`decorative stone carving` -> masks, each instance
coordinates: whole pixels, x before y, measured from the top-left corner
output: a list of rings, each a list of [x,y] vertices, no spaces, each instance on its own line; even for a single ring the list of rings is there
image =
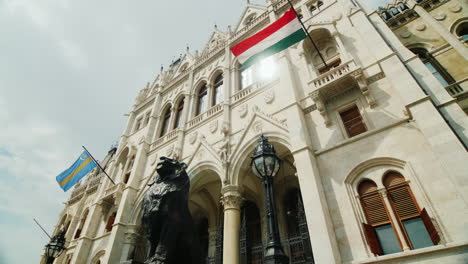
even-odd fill
[[[270,104],[274,101],[275,97],[275,94],[273,89],[271,89],[267,91],[264,94],[264,99],[265,103]]]
[[[448,16],[446,14],[442,13],[438,13],[434,18],[439,21],[446,20],[444,19]]]
[[[368,103],[371,108],[375,107],[377,104],[374,98],[371,94],[369,90],[367,80],[364,75],[361,71],[357,71],[353,76],[357,82],[362,93],[365,97]]]
[[[230,153],[229,136],[229,130],[227,124],[224,124],[221,130],[222,136],[223,134],[223,139],[221,145],[219,149],[219,153],[220,159],[222,162],[223,166],[227,166],[229,162]]]
[[[319,92],[320,91],[315,91],[310,94],[310,95],[312,99],[316,105],[317,109],[324,119],[324,123],[327,127],[331,125],[331,122],[326,111],[326,110],[323,98],[322,97]]]
[[[205,155],[205,151],[204,149],[200,149],[197,154],[196,153],[198,159],[201,160],[203,159]]]
[[[243,201],[243,199],[242,197],[237,195],[233,195],[229,194],[230,195],[226,195],[221,198],[221,203],[223,204],[224,208],[224,210],[235,209],[239,210],[241,205]]]
[[[218,127],[218,120],[215,120],[211,122],[209,126],[209,129],[211,133],[215,133]]]
[[[257,120],[257,122],[256,120],[252,126],[253,130],[257,133],[261,133],[263,130],[263,123],[259,120]]]
[[[463,8],[459,5],[453,5],[449,7],[449,10],[454,13],[460,12],[462,9]]]
[[[420,24],[416,26],[416,30],[420,31],[424,31],[426,29],[426,25],[424,24]]]
[[[244,104],[240,106],[238,110],[240,117],[243,118],[247,115],[248,111],[248,105],[246,104]]]
[[[401,32],[400,33],[399,35],[403,38],[408,38],[413,34],[409,31],[407,30],[405,30]]]
[[[151,91],[150,87],[150,83],[148,82],[146,86],[146,87],[141,90],[140,91],[136,98],[136,100],[135,104],[139,104],[145,100],[147,98]]]
[[[194,144],[197,138],[197,131],[194,131],[189,137],[189,142],[192,146]]]
[[[137,233],[133,232],[129,231],[131,232],[126,232],[124,236],[124,243],[131,244],[135,244],[140,235]]]

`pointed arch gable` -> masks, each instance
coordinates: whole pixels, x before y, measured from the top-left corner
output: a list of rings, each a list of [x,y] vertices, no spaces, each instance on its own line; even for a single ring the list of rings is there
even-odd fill
[[[232,169],[230,171],[230,175],[228,175],[233,185],[240,185],[239,176],[241,172],[242,166],[245,160],[249,158],[252,154],[252,152],[257,143],[259,136],[263,133],[259,133],[247,139],[242,137],[238,146],[236,146],[231,158]],[[286,148],[291,149],[289,138],[287,134],[279,131],[269,131],[262,134],[267,137],[270,143],[276,143],[284,145]]]

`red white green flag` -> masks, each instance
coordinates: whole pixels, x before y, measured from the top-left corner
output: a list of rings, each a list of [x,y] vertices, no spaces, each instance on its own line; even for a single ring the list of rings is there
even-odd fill
[[[247,39],[232,47],[231,50],[233,54],[237,57],[243,68],[247,68],[260,59],[273,55],[289,47],[306,38],[306,35],[294,10],[292,8],[283,15],[283,16],[273,23],[259,32]]]

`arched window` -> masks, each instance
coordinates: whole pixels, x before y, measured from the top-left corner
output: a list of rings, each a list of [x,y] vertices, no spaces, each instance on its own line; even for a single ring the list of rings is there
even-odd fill
[[[468,42],[468,22],[463,22],[463,23],[459,25],[455,31],[456,35],[459,37],[461,37],[464,42]]]
[[[392,171],[385,174],[383,178],[383,183],[387,197],[385,199],[377,189],[377,185],[372,180],[365,180],[359,184],[358,191],[362,206],[368,223],[363,225],[368,243],[372,252],[378,255],[382,255],[394,253],[402,251],[403,242],[411,249],[416,249],[431,246],[439,243],[440,238],[432,222],[425,209],[421,210],[416,201],[410,187],[403,176],[397,172]],[[401,229],[402,237],[400,237],[396,231],[397,226]],[[390,203],[390,208],[385,205]]]
[[[128,183],[131,173],[134,163],[135,158],[134,154],[130,159],[127,166],[124,177],[123,181],[126,185]]]
[[[386,187],[388,196],[396,217],[405,234],[405,238],[411,249],[416,249],[431,246],[438,243],[440,240],[426,212],[420,209],[415,199],[410,187],[406,182],[404,177],[399,172],[388,172],[383,179],[384,186]],[[434,232],[432,239],[429,233],[429,229]]]
[[[221,72],[215,79],[214,83],[213,92],[213,97],[212,102],[213,100],[213,106],[218,104],[223,101],[223,95],[224,97],[223,88],[223,75]]]
[[[241,229],[241,238],[240,238],[242,263],[254,263],[263,264],[263,248],[262,241],[261,220],[258,208],[254,203],[250,201],[246,201],[243,205],[241,211],[242,218]]]
[[[381,11],[381,17],[386,21],[390,19],[391,17],[391,16],[387,11],[383,11],[382,13]]]
[[[317,3],[317,9],[320,10],[322,9],[323,3],[324,2],[320,1]]]
[[[182,115],[182,113],[184,106],[184,102],[185,98],[183,98],[179,103],[177,107],[176,112],[174,124],[174,128],[178,128],[180,124],[180,120]]]
[[[436,59],[426,50],[422,48],[416,48],[410,50],[419,57],[423,63],[444,87],[448,86],[450,84],[455,82],[453,78],[450,75]]]
[[[199,89],[197,97],[197,104],[196,115],[198,115],[205,112],[207,109],[207,90],[208,92],[207,85],[205,84]]]
[[[160,133],[160,137],[164,136],[167,132],[169,127],[169,124],[171,116],[171,107],[168,107],[168,108],[165,113],[163,117],[163,121],[161,131]]]
[[[402,251],[401,247],[396,235],[394,227],[382,196],[377,190],[377,185],[372,180],[365,180],[359,184],[358,191],[362,206],[367,220],[367,224],[363,224],[367,239],[373,253],[380,255],[395,253]]]
[[[392,7],[391,9],[390,7],[390,11],[394,17],[395,16],[398,15],[400,13],[398,9],[396,7]]]
[[[75,239],[80,237],[82,231],[87,217],[89,212],[89,211],[87,208],[83,215],[80,221],[79,225],[77,229],[74,237]]]
[[[401,2],[400,1],[397,5],[400,10],[403,11],[407,10],[408,8],[406,4]]]

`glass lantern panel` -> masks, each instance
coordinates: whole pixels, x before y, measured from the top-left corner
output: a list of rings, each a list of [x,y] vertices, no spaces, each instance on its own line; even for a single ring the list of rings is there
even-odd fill
[[[278,172],[280,168],[280,160],[278,159],[276,159],[275,166],[274,170],[273,175],[276,175]]]
[[[264,162],[264,158],[260,156],[261,157],[258,157],[254,160],[255,166],[257,170],[260,174],[260,176],[264,176],[265,175]]]
[[[272,176],[274,171],[275,161],[275,157],[271,156],[266,156],[265,158],[266,176]]]

